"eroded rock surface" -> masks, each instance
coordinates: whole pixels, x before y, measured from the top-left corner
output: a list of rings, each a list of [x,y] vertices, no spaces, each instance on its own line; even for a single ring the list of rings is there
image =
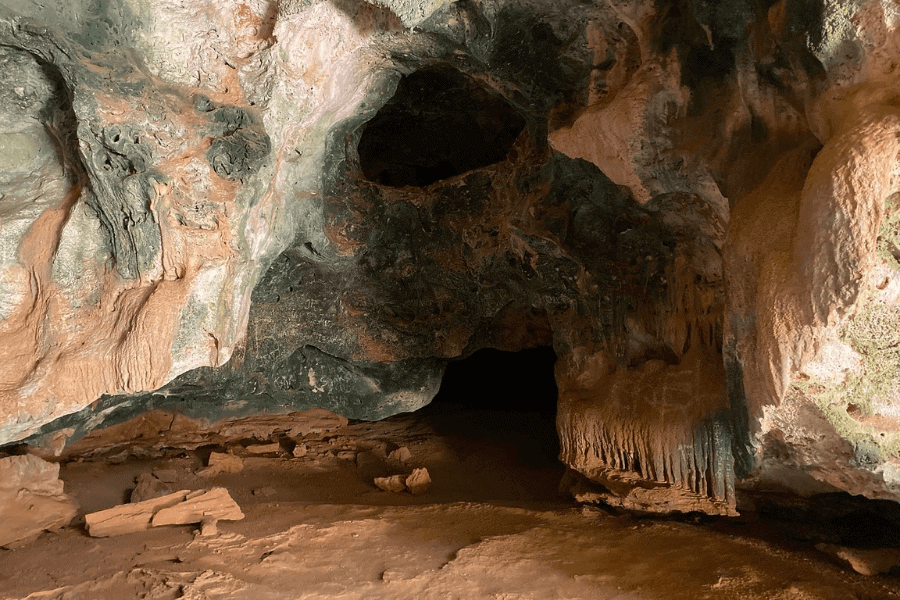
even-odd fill
[[[194,3],[176,0],[149,5],[123,0],[73,6],[2,0],[0,21],[0,292],[0,442],[57,443],[53,433],[65,429],[74,437],[154,408],[214,422],[237,416],[321,407],[355,419],[376,419],[422,407],[436,394],[446,362],[485,347],[513,350],[551,344],[556,352],[562,460],[601,487],[600,497],[640,510],[734,513],[737,488],[838,491],[900,501],[900,417],[897,343],[900,163],[900,11],[885,2],[765,1],[453,2],[416,0]]]
[[[23,455],[0,458],[0,533],[0,547],[20,545],[32,540],[46,530],[54,530],[69,524],[75,516],[79,508],[77,502],[64,492],[64,483],[59,478],[59,464],[49,463],[33,455]]]

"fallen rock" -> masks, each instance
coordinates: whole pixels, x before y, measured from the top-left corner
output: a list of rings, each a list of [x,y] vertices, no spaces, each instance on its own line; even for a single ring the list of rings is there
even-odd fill
[[[348,419],[343,416],[321,408],[313,408],[308,410],[295,413],[291,415],[293,419],[301,421],[289,431],[289,437],[300,437],[314,433],[320,433],[341,428],[348,424]]]
[[[168,495],[173,493],[172,487],[151,474],[147,473],[143,473],[136,478],[136,486],[132,492],[130,499],[131,503],[138,503],[143,501]]]
[[[168,483],[174,483],[177,478],[177,471],[174,469],[154,469],[153,474],[156,478],[163,482]]]
[[[406,479],[405,483],[410,492],[415,495],[423,493],[427,491],[431,484],[431,478],[426,468],[417,468]]]
[[[375,485],[384,491],[388,491],[396,493],[403,492],[406,488],[404,481],[406,478],[402,475],[396,475],[388,477],[378,477],[374,479]]]
[[[87,531],[92,537],[106,537],[137,532],[150,529],[153,516],[161,509],[183,502],[190,490],[182,490],[169,495],[136,503],[119,505],[111,508],[86,515],[85,520]]]
[[[412,454],[408,447],[404,446],[392,451],[389,455],[390,459],[404,463],[408,461],[412,458]]]
[[[244,518],[244,514],[225,488],[218,487],[207,491],[202,490],[188,494],[184,501],[174,505],[163,508],[153,515],[151,523],[153,527],[168,525],[180,525],[198,523],[210,520],[240,520]]]
[[[338,451],[335,455],[338,459],[347,461],[352,462],[356,462],[356,452],[347,450],[342,451]]]
[[[251,445],[246,447],[245,449],[248,453],[255,454],[262,454],[277,453],[281,451],[281,447],[279,443],[275,442],[274,443],[266,444]]]
[[[270,497],[276,494],[278,492],[274,488],[270,487],[263,487],[265,488],[255,489],[251,492],[255,496],[259,496]]]
[[[212,452],[210,455],[207,468],[200,470],[196,474],[201,477],[211,478],[221,473],[238,473],[242,471],[244,466],[243,461],[240,457],[226,453]]]
[[[78,512],[78,503],[64,492],[64,484],[58,477],[60,465],[47,462],[34,455],[9,456],[0,460],[0,546],[16,546],[29,542],[45,530],[52,530],[67,525]]]
[[[209,490],[182,490],[169,495],[136,503],[119,505],[112,508],[85,515],[85,521],[89,535],[96,537],[106,537],[148,530],[152,527],[209,522],[221,520],[239,520],[245,517],[226,489],[220,487]]]
[[[834,555],[848,563],[856,572],[866,576],[871,576],[889,572],[894,568],[900,566],[900,549],[894,548],[860,549],[848,548],[831,544],[819,544],[815,547],[824,552]]]
[[[292,455],[297,458],[305,457],[308,453],[308,447],[304,444],[296,444],[292,452]]]

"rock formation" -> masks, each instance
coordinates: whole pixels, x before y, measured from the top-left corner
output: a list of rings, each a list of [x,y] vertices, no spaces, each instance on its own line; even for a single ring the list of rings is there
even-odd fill
[[[46,530],[54,530],[69,524],[78,512],[78,503],[64,491],[64,483],[59,478],[60,465],[47,462],[35,456],[27,455],[0,458],[0,525],[0,547],[23,545],[32,540]]]
[[[357,419],[377,419],[426,405],[437,391],[446,362],[486,347],[514,350],[551,344],[556,352],[562,460],[627,508],[734,513],[737,488],[784,489],[803,494],[840,490],[900,502],[900,74],[900,7],[876,0],[561,0],[288,0],[44,2],[0,0],[0,442],[57,440],[155,408],[210,419],[320,407]]]

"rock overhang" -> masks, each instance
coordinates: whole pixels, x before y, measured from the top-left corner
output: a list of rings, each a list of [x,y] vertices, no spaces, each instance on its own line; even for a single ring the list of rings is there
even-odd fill
[[[379,418],[423,405],[435,394],[446,361],[484,347],[522,348],[552,342],[558,356],[563,457],[570,466],[614,491],[624,504],[728,512],[735,508],[734,485],[783,485],[785,466],[837,489],[897,498],[892,378],[861,404],[852,397],[865,359],[835,367],[838,377],[810,383],[804,367],[838,340],[876,363],[884,357],[851,323],[896,310],[887,295],[896,272],[879,243],[893,235],[884,200],[897,188],[896,81],[890,77],[894,16],[872,4],[822,3],[810,18],[790,3],[731,2],[714,9],[690,2],[547,6],[464,2],[395,7],[343,2],[281,3],[274,12],[251,3],[233,15],[207,7],[201,15],[220,27],[166,46],[164,22],[177,17],[179,32],[195,27],[178,5],[139,9],[124,1],[104,8],[105,29],[95,35],[36,12],[51,28],[5,15],[4,43],[55,68],[72,102],[61,170],[41,175],[59,188],[29,246],[28,235],[10,233],[9,268],[35,267],[42,294],[28,306],[26,285],[8,286],[3,306],[7,339],[27,373],[7,386],[7,442],[36,431],[42,423],[106,397],[71,419],[84,425],[156,405],[210,416],[322,405],[357,418]],[[409,179],[385,180],[381,146],[364,141],[381,127],[382,145],[415,113],[401,99],[421,79],[469,94],[456,131],[474,113],[513,124],[495,134],[478,128],[484,146],[510,147],[478,163],[443,154]],[[823,453],[803,437],[809,428],[836,441]],[[41,236],[59,240],[50,258],[30,249]],[[132,48],[142,61],[103,51],[115,44]],[[73,384],[76,394],[53,386],[54,377]],[[17,137],[8,152],[29,151]]]

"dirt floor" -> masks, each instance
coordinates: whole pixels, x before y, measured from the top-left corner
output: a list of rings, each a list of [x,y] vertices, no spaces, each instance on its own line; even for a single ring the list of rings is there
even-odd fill
[[[280,441],[279,450],[254,456],[251,445],[272,440],[246,439],[184,449],[176,441],[157,440],[153,451],[108,449],[93,458],[69,459],[60,474],[85,514],[127,502],[136,477],[144,473],[165,473],[173,490],[225,486],[244,512],[244,520],[218,523],[218,535],[204,537],[192,526],[165,527],[109,538],[89,538],[82,519],[23,547],[0,551],[0,598],[5,599],[296,599],[628,599],[900,599],[900,575],[863,576],[817,546],[813,536],[780,535],[777,524],[746,520],[667,520],[640,518],[575,504],[556,492],[564,468],[554,460],[553,426],[541,415],[470,409],[445,405],[375,423],[358,423]],[[381,491],[373,483],[375,477],[407,472],[425,466],[433,482],[429,490],[418,495]],[[228,451],[243,457],[243,471],[206,478],[198,476],[212,451]],[[389,454],[405,446],[411,455],[404,463]],[[294,445],[306,447],[304,456],[294,457]]]

